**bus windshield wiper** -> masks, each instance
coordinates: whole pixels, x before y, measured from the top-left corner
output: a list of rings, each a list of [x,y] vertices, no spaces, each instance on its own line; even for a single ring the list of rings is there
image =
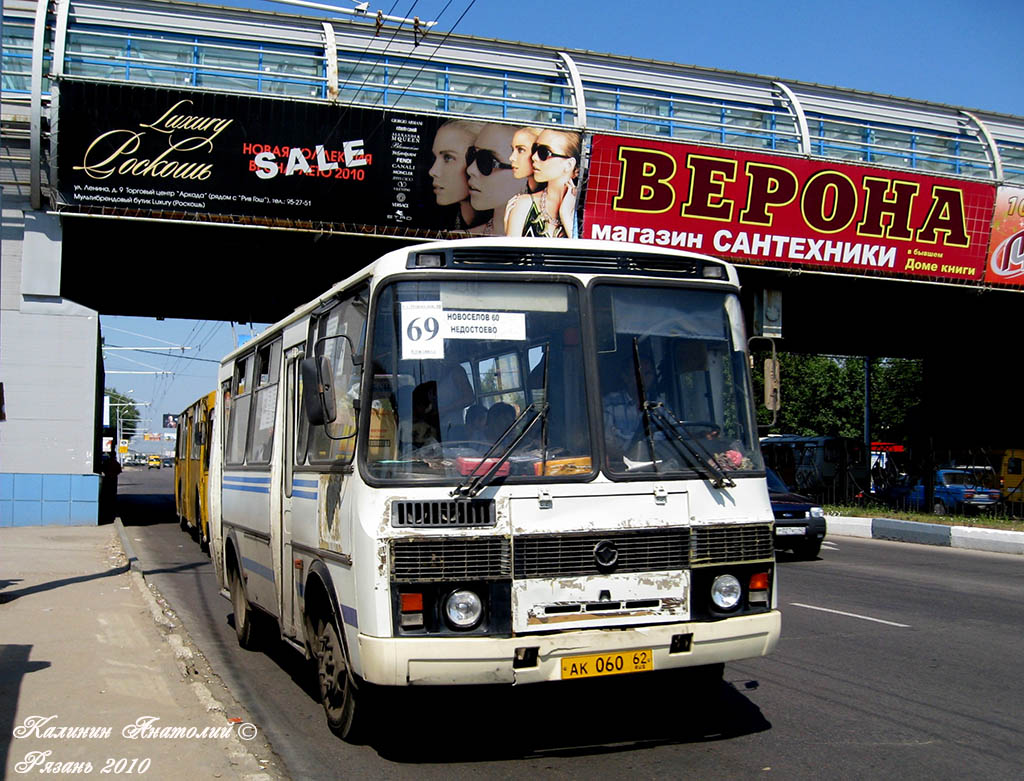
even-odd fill
[[[465,479],[451,491],[450,495],[457,498],[473,498],[489,483],[491,479],[538,422],[546,418],[550,407],[545,397],[544,401],[534,402],[527,406],[496,440]],[[506,438],[532,411],[534,416],[513,441],[509,444],[495,458],[495,453]],[[493,457],[493,463],[486,471],[480,472],[481,467],[485,466]]]
[[[710,479],[714,488],[735,487],[735,483],[720,467],[711,452],[698,438],[693,436],[686,424],[668,407],[662,402],[654,402],[646,401],[645,412],[680,445],[692,468],[706,478]]]
[[[451,493],[452,497],[474,497],[490,480],[515,449],[525,438],[538,421],[542,421],[541,438],[542,462],[542,474],[546,473],[548,431],[547,424],[547,417],[550,406],[548,402],[548,375],[550,348],[549,342],[544,345],[543,366],[543,379],[542,383],[543,401],[534,401],[522,412],[496,440],[463,482],[458,485]],[[536,412],[535,416],[515,440],[506,448],[493,466],[485,472],[478,474],[480,467],[484,465],[507,435],[522,421],[532,409]]]
[[[639,353],[638,338],[633,337],[633,351],[634,371],[638,394],[638,404],[643,416],[643,423],[644,435],[648,448],[652,470],[657,473],[657,463],[651,419],[651,410],[658,405],[647,401],[646,393],[646,385],[643,375]]]

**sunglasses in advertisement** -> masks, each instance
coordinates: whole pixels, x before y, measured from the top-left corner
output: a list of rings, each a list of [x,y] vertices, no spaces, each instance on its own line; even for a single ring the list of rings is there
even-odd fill
[[[540,161],[545,161],[550,157],[566,159],[571,159],[575,156],[556,153],[549,146],[536,143],[532,144],[532,154],[536,155]]]
[[[485,149],[481,149],[471,146],[467,149],[466,156],[466,163],[468,168],[475,160],[480,174],[484,176],[489,176],[495,168],[509,170],[513,168],[512,164],[502,162],[489,150]]]

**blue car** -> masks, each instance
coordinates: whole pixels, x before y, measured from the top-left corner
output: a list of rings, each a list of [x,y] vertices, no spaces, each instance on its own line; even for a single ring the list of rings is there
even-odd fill
[[[781,550],[788,550],[803,558],[812,559],[817,557],[826,533],[826,522],[823,508],[809,498],[792,492],[774,471],[766,469],[767,482],[771,504],[775,520],[773,532],[774,548]]]
[[[931,509],[936,515],[965,514],[995,507],[1001,499],[1000,490],[988,488],[981,484],[972,471],[965,469],[938,469],[935,473],[934,498]],[[918,510],[924,510],[925,488],[923,479],[918,478],[904,485],[895,487],[891,492],[892,499],[897,506]]]

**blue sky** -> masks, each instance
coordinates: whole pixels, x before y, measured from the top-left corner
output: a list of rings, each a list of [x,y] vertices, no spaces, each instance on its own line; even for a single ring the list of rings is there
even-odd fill
[[[1024,115],[1024,56],[1024,5],[1006,0],[862,0],[858,3],[799,0],[777,3],[734,0],[724,3],[659,0],[640,2],[521,0],[500,3],[491,0],[385,0],[369,6],[392,14],[439,21],[434,34],[441,37],[454,26],[457,33],[676,62],[893,95],[1015,115]],[[139,410],[159,431],[162,414],[177,412],[216,385],[216,360],[235,347],[231,325],[222,323],[103,316],[102,321],[107,344],[150,347],[187,346],[197,349],[158,354],[117,351],[107,352],[106,371],[173,371],[174,375],[124,375],[108,373],[106,384],[153,406]],[[219,4],[313,14],[319,12],[254,0],[222,0]],[[355,2],[336,0],[337,7],[352,8]]]
[[[863,90],[1016,115],[1024,114],[1024,74],[1021,47],[1024,36],[1024,7],[1010,0],[860,0],[856,2],[817,0],[694,2],[690,0],[560,0],[515,0],[382,0],[369,6],[395,15],[439,21],[436,29],[442,36],[457,22],[456,33],[669,61]],[[223,5],[265,8],[286,13],[302,9],[256,0],[221,0]],[[352,0],[333,0],[332,6],[354,8]]]

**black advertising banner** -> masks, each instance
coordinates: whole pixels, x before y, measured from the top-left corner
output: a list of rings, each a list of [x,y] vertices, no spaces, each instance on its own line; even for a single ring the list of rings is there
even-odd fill
[[[463,120],[302,101],[65,80],[60,83],[58,122],[58,210],[66,211],[293,227],[301,229],[431,237],[478,235],[574,235],[581,138],[579,132]]]

